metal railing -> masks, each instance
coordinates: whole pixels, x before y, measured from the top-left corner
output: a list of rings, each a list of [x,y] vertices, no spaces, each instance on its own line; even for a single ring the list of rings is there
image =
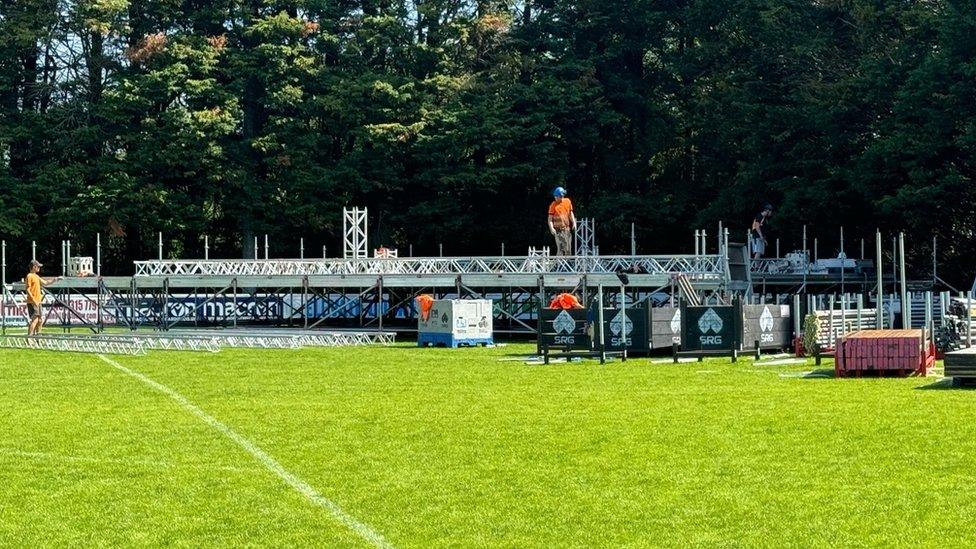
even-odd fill
[[[750,260],[750,271],[754,274],[795,274],[794,267],[790,262],[785,259],[769,258],[763,259],[754,259]]]
[[[307,276],[340,275],[427,275],[571,273],[584,274],[610,274],[620,272],[663,275],[682,273],[694,280],[724,280],[726,275],[721,255],[678,255],[674,256],[631,256],[541,257],[515,256],[495,257],[326,259],[310,260],[282,259],[258,260],[185,260],[135,261],[135,277],[212,276]]]

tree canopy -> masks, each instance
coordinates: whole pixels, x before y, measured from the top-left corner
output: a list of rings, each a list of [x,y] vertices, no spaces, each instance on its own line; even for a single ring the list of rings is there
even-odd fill
[[[298,242],[339,250],[342,206],[369,206],[372,244],[413,248],[415,254],[473,255],[498,253],[503,241],[510,253],[548,242],[544,220],[551,187],[566,186],[581,216],[594,218],[602,252],[626,253],[633,222],[642,253],[689,252],[694,228],[713,230],[720,220],[743,236],[751,217],[766,201],[778,206],[771,226],[786,249],[798,248],[803,224],[825,252],[836,248],[840,225],[852,242],[875,232],[907,230],[917,264],[924,270],[932,236],[939,236],[941,263],[952,282],[969,284],[976,262],[976,8],[970,0],[622,0],[607,2],[581,0],[19,0],[0,4],[0,237],[7,239],[11,256],[24,257],[33,238],[52,260],[62,237],[89,244],[101,232],[110,269],[129,273],[128,261],[153,256],[157,230],[166,234],[169,253],[186,257],[202,256],[202,235],[208,234],[216,255],[250,256],[255,235],[269,234],[277,255],[297,256]]]

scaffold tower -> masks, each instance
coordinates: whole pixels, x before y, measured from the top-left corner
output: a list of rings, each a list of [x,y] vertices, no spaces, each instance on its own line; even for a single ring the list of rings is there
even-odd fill
[[[343,213],[344,257],[347,259],[364,259],[368,258],[368,232],[367,225],[368,221],[367,208],[344,208]]]

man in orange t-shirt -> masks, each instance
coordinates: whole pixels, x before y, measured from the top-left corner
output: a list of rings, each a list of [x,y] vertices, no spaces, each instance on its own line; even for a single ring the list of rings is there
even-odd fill
[[[577,225],[571,201],[566,197],[567,191],[562,187],[557,187],[553,192],[554,199],[548,209],[548,228],[556,240],[557,256],[568,256],[573,254],[573,235]]]
[[[27,305],[29,317],[28,332],[28,336],[35,335],[39,333],[43,323],[43,313],[41,303],[43,298],[41,288],[50,284],[58,280],[57,277],[50,279],[45,279],[39,276],[40,269],[43,265],[36,260],[32,260],[29,265],[29,271],[25,278],[25,282],[27,297]]]

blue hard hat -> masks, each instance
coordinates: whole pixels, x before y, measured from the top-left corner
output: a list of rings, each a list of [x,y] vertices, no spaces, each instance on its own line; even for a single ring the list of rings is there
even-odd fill
[[[560,186],[561,187],[556,187],[553,191],[553,196],[556,197],[564,197],[568,194],[567,193],[566,189]]]

